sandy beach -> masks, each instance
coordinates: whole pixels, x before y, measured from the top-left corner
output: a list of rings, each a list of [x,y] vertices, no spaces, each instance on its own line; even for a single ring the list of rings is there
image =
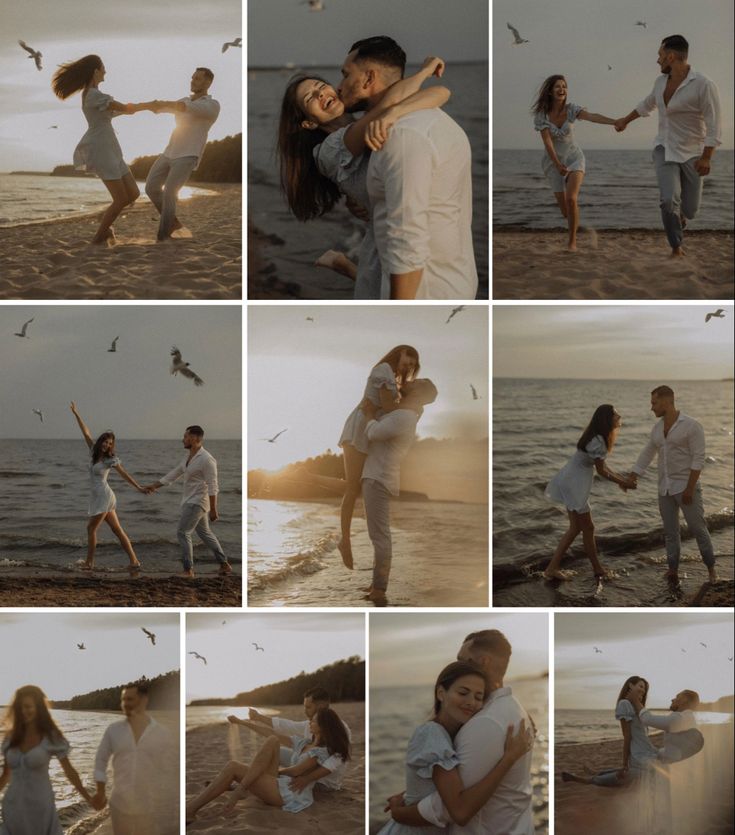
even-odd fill
[[[0,278],[0,299],[240,299],[242,294],[242,188],[238,185],[201,185],[216,194],[198,195],[180,203],[179,217],[186,227],[176,239],[162,244],[156,244],[158,214],[149,202],[141,201],[120,216],[115,224],[116,243],[112,246],[94,246],[89,243],[97,226],[99,213],[48,222],[0,229],[0,250],[4,259]]]
[[[186,832],[207,833],[214,835],[239,835],[243,833],[311,833],[315,835],[362,835],[364,830],[365,754],[365,737],[364,732],[365,708],[363,703],[345,703],[331,705],[351,728],[353,743],[352,757],[341,791],[333,792],[317,787],[312,806],[297,814],[289,813],[267,805],[254,797],[249,797],[239,803],[237,814],[231,818],[224,818],[221,813],[225,801],[218,800],[201,810]],[[263,738],[244,728],[239,728],[239,751],[231,750],[228,744],[230,729],[229,724],[223,723],[194,728],[187,733],[186,760],[186,794],[188,800],[202,789],[230,759],[249,761]],[[303,719],[303,711],[299,705],[277,708],[285,718]],[[238,708],[233,708],[234,713],[239,714]]]
[[[545,231],[506,227],[493,232],[493,299],[732,299],[734,290],[733,233],[728,231],[693,231],[686,234],[685,245],[687,258],[669,259],[670,250],[663,232],[643,230],[585,230],[579,234],[577,254],[565,253],[566,237],[562,229]]]

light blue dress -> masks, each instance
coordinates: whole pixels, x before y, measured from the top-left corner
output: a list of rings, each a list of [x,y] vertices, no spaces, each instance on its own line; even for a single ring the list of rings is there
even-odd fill
[[[620,767],[606,769],[597,773],[593,778],[593,783],[598,786],[615,788],[628,784],[634,780],[638,781],[643,789],[649,790],[651,783],[648,765],[658,759],[658,751],[649,740],[647,728],[641,721],[632,704],[626,699],[622,699],[617,704],[615,714],[616,720],[629,722],[631,737],[628,774],[622,779],[618,776]]]
[[[90,461],[89,467],[90,487],[90,497],[88,511],[88,515],[92,516],[114,510],[116,506],[116,497],[108,483],[110,469],[121,464],[120,457],[102,459],[93,465]]]
[[[293,813],[297,813],[311,806],[313,802],[313,795],[314,783],[311,783],[300,792],[292,791],[289,784],[295,778],[288,776],[280,776],[278,780],[278,786],[281,797],[284,802],[282,810]],[[296,765],[309,758],[315,758],[320,766],[332,756],[325,747],[313,747],[304,752],[304,748],[312,742],[311,738],[292,736],[292,752],[290,765]]]
[[[438,723],[430,721],[419,726],[415,731],[408,745],[405,767],[406,782],[405,805],[414,805],[437,790],[432,778],[433,770],[436,765],[450,772],[460,764],[450,736],[446,729]],[[379,835],[429,835],[429,833],[446,833],[446,829],[433,826],[417,828],[398,823],[392,819],[380,830]]]
[[[314,157],[320,172],[338,186],[341,192],[370,212],[370,203],[367,187],[367,171],[371,152],[366,148],[361,155],[354,157],[344,145],[343,137],[346,127],[332,133],[314,149]],[[381,299],[381,289],[382,271],[374,238],[371,218],[367,224],[364,236],[359,250],[357,272],[354,293],[354,299]]]
[[[568,102],[566,106],[566,120],[560,128],[551,121],[546,113],[536,113],[534,120],[534,129],[540,132],[545,129],[549,130],[553,145],[560,162],[570,171],[576,171],[585,172],[585,158],[581,148],[577,145],[572,125],[576,120],[579,113],[586,108]],[[545,151],[542,160],[542,166],[544,173],[551,184],[554,192],[564,192],[565,179],[556,168],[548,154]]]
[[[603,436],[597,435],[587,444],[585,451],[577,449],[564,467],[548,484],[545,493],[546,497],[554,502],[563,504],[568,510],[580,513],[590,513],[589,498],[593,482],[595,461],[605,459],[607,455],[607,448]]]
[[[49,775],[49,766],[52,755],[62,759],[68,757],[70,748],[66,740],[53,743],[46,736],[38,745],[23,754],[18,748],[10,748],[8,738],[1,744],[6,765],[11,769],[10,782],[2,801],[3,822],[0,826],[0,835],[64,835],[56,810],[54,794]]]
[[[371,370],[364,390],[363,399],[367,398],[376,405],[380,406],[380,392],[381,388],[387,388],[394,398],[398,398],[398,388],[395,377],[395,373],[388,363],[380,363]],[[359,405],[350,414],[345,423],[339,441],[339,446],[350,444],[362,453],[367,454],[369,443],[365,430],[367,421]]]
[[[124,160],[122,150],[110,121],[120,113],[109,110],[108,105],[114,100],[113,96],[100,92],[96,87],[91,87],[83,94],[82,109],[88,123],[88,129],[75,149],[73,160],[75,169],[94,173],[103,180],[117,180],[131,172]]]

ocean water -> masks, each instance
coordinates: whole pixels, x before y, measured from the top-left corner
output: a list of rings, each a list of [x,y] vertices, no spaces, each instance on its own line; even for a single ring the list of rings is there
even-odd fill
[[[658,191],[650,150],[585,150],[587,169],[580,196],[580,221],[583,226],[599,229],[661,229]],[[539,229],[559,227],[565,224],[541,167],[544,152],[539,140],[539,149],[493,149],[493,228],[508,225]],[[704,180],[704,188],[700,212],[689,228],[693,230],[733,229],[735,222],[733,203],[733,179],[735,168],[735,151],[719,151],[715,155],[712,171]]]
[[[370,687],[370,834],[374,835],[388,819],[383,810],[386,798],[405,788],[404,761],[406,746],[415,727],[424,722],[430,714],[432,701],[432,684],[399,687]],[[546,833],[548,825],[548,773],[549,769],[548,722],[548,680],[544,679],[509,681],[514,694],[532,716],[538,731],[532,761],[532,775],[534,818],[537,833]]]
[[[78,571],[78,562],[86,557],[86,530],[88,499],[88,452],[83,440],[0,440],[0,573],[17,572],[32,569],[51,574]],[[146,574],[169,574],[181,568],[176,532],[181,492],[180,481],[149,496],[137,492],[113,470],[108,481],[116,495],[118,518],[132,541]],[[205,447],[217,458],[220,491],[218,502],[220,519],[211,526],[229,559],[238,570],[242,560],[241,525],[241,445],[239,441],[208,440]],[[117,451],[126,469],[140,484],[148,484],[170,471],[182,458],[184,453],[179,440],[139,440],[118,438]],[[106,574],[126,574],[127,557],[104,522],[98,532],[97,570]],[[199,542],[194,549],[194,562],[215,567],[214,559]]]
[[[595,477],[590,500],[601,561],[620,576],[605,585],[602,599],[596,596],[590,568],[578,542],[573,566],[580,574],[571,582],[560,584],[556,590],[541,580],[538,572],[552,554],[568,523],[565,509],[548,501],[543,493],[548,482],[573,454],[577,441],[598,403],[613,403],[624,421],[608,463],[612,470],[628,472],[647,441],[655,419],[650,411],[649,394],[656,381],[533,380],[499,379],[494,380],[493,427],[493,585],[495,605],[671,605],[661,579],[666,562],[658,502],[655,461],[635,491],[624,492],[608,482]],[[708,451],[701,479],[707,521],[724,576],[732,576],[733,542],[733,382],[673,381],[680,409],[703,423]],[[683,538],[681,576],[688,591],[694,592],[707,577],[694,540]]]
[[[189,705],[186,709],[186,730],[214,724],[221,724],[227,721],[227,717],[233,714],[241,718],[247,718],[248,711],[250,706],[237,706]],[[259,713],[270,716],[278,716],[280,710],[257,706]]]
[[[354,219],[341,204],[323,218],[311,221],[305,227],[292,216],[280,192],[277,158],[275,153],[278,119],[283,91],[288,81],[298,70],[284,68],[277,70],[251,70],[248,74],[248,153],[249,217],[266,235],[275,235],[284,240],[284,244],[271,250],[268,256],[278,267],[277,275],[281,279],[298,279],[322,252],[329,248],[354,252],[362,237],[364,224]],[[488,102],[487,87],[488,68],[487,63],[448,65],[441,83],[451,88],[452,95],[444,109],[467,132],[472,150],[473,178],[473,239],[480,286],[477,298],[488,298]],[[337,85],[339,78],[338,67],[309,68]],[[409,73],[418,69],[409,67]],[[270,257],[277,254],[277,261]]]

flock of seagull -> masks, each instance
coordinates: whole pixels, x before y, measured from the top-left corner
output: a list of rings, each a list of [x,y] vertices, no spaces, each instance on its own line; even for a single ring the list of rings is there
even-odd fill
[[[512,45],[520,45],[525,43],[529,43],[529,40],[522,38],[517,28],[507,22],[507,28],[512,32],[514,40]],[[635,25],[643,28],[647,28],[647,24],[646,21],[642,21],[638,20],[640,21],[636,21]],[[608,71],[613,68],[608,64]]]
[[[206,667],[208,665],[207,658],[199,653],[195,651],[190,651],[186,654],[194,656],[195,659],[203,662]],[[251,645],[255,647],[255,651],[265,652],[264,648],[260,646],[255,642],[251,642]],[[225,622],[227,621],[223,621],[223,626]]]

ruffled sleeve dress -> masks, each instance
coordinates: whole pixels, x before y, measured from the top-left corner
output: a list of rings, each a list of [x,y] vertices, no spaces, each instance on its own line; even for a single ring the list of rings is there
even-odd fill
[[[594,475],[595,461],[605,459],[607,455],[607,448],[604,438],[598,434],[587,445],[584,451],[577,449],[564,467],[548,484],[545,493],[551,501],[563,504],[567,510],[583,513],[590,513],[589,498],[593,482]]]
[[[114,510],[116,506],[116,496],[107,481],[112,468],[121,464],[120,458],[114,457],[103,459],[94,464],[90,463],[89,467],[90,485],[90,495],[88,511],[88,515],[92,516]]]
[[[534,129],[539,132],[548,128],[558,160],[570,171],[585,172],[585,158],[581,148],[577,144],[574,134],[573,125],[581,111],[585,108],[569,102],[566,106],[566,120],[560,128],[551,121],[546,113],[539,113],[534,116]],[[544,152],[542,160],[542,168],[551,185],[554,192],[564,192],[564,178],[555,167],[548,153]]]
[[[88,129],[75,149],[73,161],[75,169],[94,173],[103,180],[117,180],[131,172],[124,160],[122,151],[112,124],[112,119],[120,114],[109,109],[109,104],[114,100],[113,96],[103,93],[93,86],[83,94],[82,109],[88,124]]]
[[[314,783],[311,783],[300,792],[294,792],[290,787],[290,783],[294,778],[290,776],[280,776],[278,780],[279,791],[284,802],[282,809],[288,812],[297,813],[311,806],[313,802]],[[309,758],[314,758],[320,766],[333,757],[325,747],[318,746],[304,750],[311,742],[310,738],[294,736],[292,740],[292,750],[291,765],[296,765]]]

